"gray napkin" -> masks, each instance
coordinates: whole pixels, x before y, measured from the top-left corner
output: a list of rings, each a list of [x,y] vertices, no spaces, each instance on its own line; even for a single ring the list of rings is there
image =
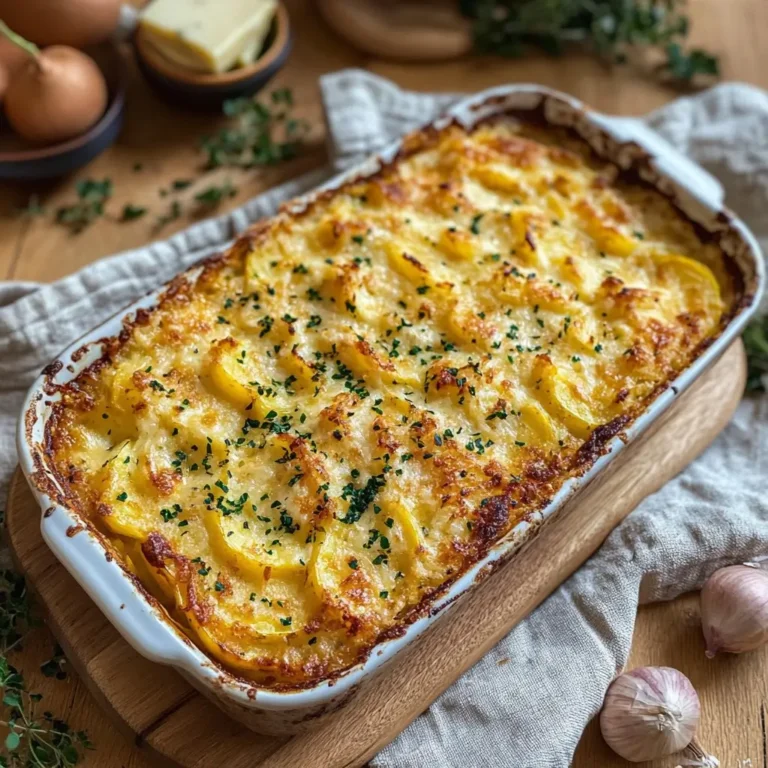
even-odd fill
[[[648,499],[615,530],[598,553],[371,762],[377,768],[515,766],[519,768],[567,767],[584,727],[600,708],[606,686],[627,660],[638,603],[672,598],[696,587],[717,567],[768,552],[768,503],[764,491],[768,474],[768,397],[744,399],[729,427],[701,458],[658,493]],[[42,367],[75,338],[187,265],[221,247],[248,224],[274,211],[279,202],[321,182],[331,171],[317,171],[259,197],[229,215],[199,224],[168,240],[99,261],[76,274],[50,285],[0,283],[0,499],[15,465],[14,428],[24,391]],[[768,250],[768,95],[747,85],[729,84],[673,103],[647,117],[645,122],[723,181],[730,206],[741,214]],[[387,145],[393,138],[428,121],[445,108],[456,96],[409,93],[364,71],[348,70],[321,78],[333,162],[337,169]],[[500,659],[514,660],[500,667]]]

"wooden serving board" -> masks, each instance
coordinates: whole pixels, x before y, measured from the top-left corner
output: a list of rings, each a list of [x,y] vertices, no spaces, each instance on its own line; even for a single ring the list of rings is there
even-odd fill
[[[606,472],[570,500],[527,547],[450,610],[449,618],[440,620],[400,654],[398,659],[340,712],[320,720],[315,731],[297,736],[276,738],[252,733],[228,718],[191,687],[174,670],[143,659],[120,636],[46,547],[39,530],[40,512],[19,470],[13,479],[6,515],[7,537],[17,564],[42,602],[50,627],[90,691],[133,742],[167,764],[196,768],[225,765],[229,768],[347,768],[362,765],[393,739],[441,693],[549,595],[597,549],[611,530],[644,498],[661,487],[704,450],[728,422],[741,397],[745,379],[745,353],[739,340],[656,424],[640,441],[623,451]]]

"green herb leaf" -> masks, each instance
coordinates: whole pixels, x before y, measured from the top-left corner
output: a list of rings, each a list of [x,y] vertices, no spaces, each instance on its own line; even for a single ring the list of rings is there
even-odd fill
[[[679,43],[669,43],[665,50],[667,59],[661,70],[667,73],[674,79],[685,82],[693,80],[697,75],[710,76],[719,76],[719,63],[717,58],[700,49],[693,49],[686,52]]]
[[[165,225],[174,221],[181,217],[182,213],[182,208],[180,203],[176,199],[171,205],[167,213],[157,218],[156,225],[156,229],[160,229],[165,226]]]
[[[122,222],[132,221],[143,216],[147,211],[147,207],[138,206],[131,204],[126,204],[123,209],[121,217]]]
[[[40,665],[41,672],[47,677],[54,677],[59,680],[63,680],[67,678],[67,674],[65,667],[67,660],[60,646],[56,643],[54,650],[54,654],[52,658]]]
[[[750,392],[763,392],[768,391],[768,314],[750,323],[743,333],[743,339],[747,353],[748,367],[746,390]]]
[[[106,178],[100,181],[85,179],[76,183],[77,202],[68,206],[59,207],[56,213],[56,221],[69,228],[73,234],[79,233],[97,219],[104,215],[104,204],[112,195],[113,187],[110,179]]]
[[[202,148],[207,157],[206,167],[210,169],[223,166],[247,168],[274,164],[295,157],[308,128],[307,122],[294,119],[290,115],[294,103],[290,89],[280,89],[272,92],[269,106],[252,98],[246,97],[225,101],[223,107],[224,114],[234,119],[234,124],[221,130],[214,136],[205,137],[202,141]]]
[[[237,190],[229,181],[225,181],[222,185],[212,185],[195,195],[195,200],[203,207],[212,208],[219,205],[225,198],[236,196]]]
[[[17,750],[20,745],[21,740],[19,735],[15,731],[11,731],[7,736],[5,740],[5,745],[6,749],[10,752]]]

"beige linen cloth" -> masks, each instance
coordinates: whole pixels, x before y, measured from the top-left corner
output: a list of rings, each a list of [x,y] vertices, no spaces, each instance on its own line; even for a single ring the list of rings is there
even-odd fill
[[[745,398],[728,428],[698,461],[639,507],[615,530],[598,553],[371,762],[377,768],[477,768],[488,766],[539,768],[568,766],[583,728],[599,709],[607,686],[626,661],[639,602],[666,600],[697,587],[713,569],[768,552],[768,396]],[[280,201],[319,183],[330,171],[316,172],[256,198],[232,214],[197,225],[167,240],[102,260],[69,277],[49,285],[0,283],[0,498],[16,463],[14,428],[23,393],[42,367],[69,343],[181,269],[218,248],[253,221],[273,212]],[[691,98],[680,99],[646,117],[646,123],[722,180],[730,206],[741,214],[768,250],[768,95],[747,85],[725,84]],[[331,154],[337,169],[385,146],[394,138],[436,117],[456,96],[407,93],[387,81],[361,71],[349,70],[322,77],[321,88],[328,118]]]

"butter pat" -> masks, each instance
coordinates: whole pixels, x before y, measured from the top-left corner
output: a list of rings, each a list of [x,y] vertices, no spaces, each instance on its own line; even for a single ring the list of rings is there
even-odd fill
[[[179,65],[195,71],[213,73],[225,72],[234,66],[252,62],[258,55],[270,30],[277,6],[277,0],[162,0],[154,0],[141,14],[140,22],[145,38],[170,60]]]

